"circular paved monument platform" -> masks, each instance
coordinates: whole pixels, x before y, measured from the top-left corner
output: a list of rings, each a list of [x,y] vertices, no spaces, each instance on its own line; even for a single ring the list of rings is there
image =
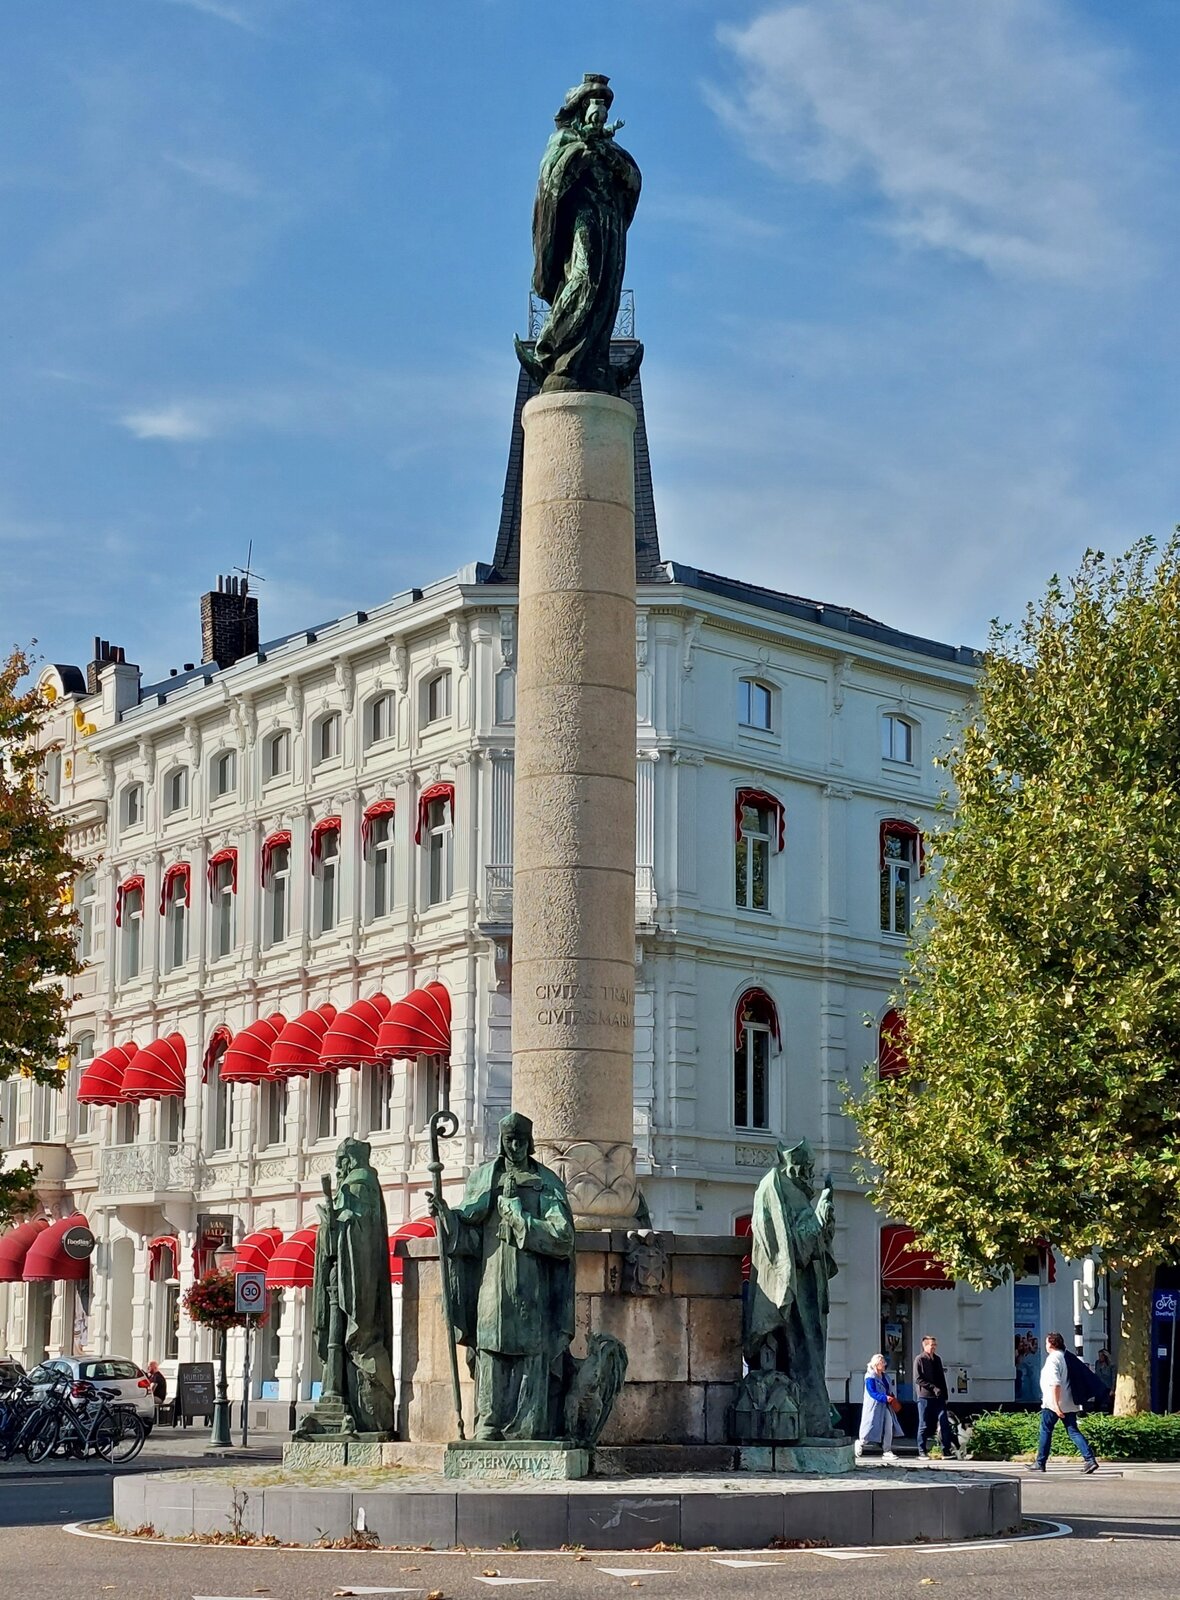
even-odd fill
[[[1021,1524],[1020,1482],[1016,1480],[916,1471],[872,1471],[830,1479],[739,1474],[723,1478],[703,1475],[504,1484],[379,1469],[331,1474],[252,1467],[209,1469],[114,1479],[114,1523],[127,1533],[149,1527],[161,1536],[242,1532],[297,1544],[342,1538],[361,1527],[383,1546],[549,1549],[575,1545],[588,1549],[639,1550],[662,1544],[691,1548],[751,1549],[794,1540],[845,1546],[968,1539],[1014,1532]]]

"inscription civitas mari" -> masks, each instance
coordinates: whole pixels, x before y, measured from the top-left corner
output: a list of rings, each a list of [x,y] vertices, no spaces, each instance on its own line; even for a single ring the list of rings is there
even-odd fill
[[[537,1013],[537,1022],[543,1026],[595,1026],[611,1028],[631,1027],[633,1023],[633,991],[624,985],[566,982],[540,984],[536,986],[536,999],[542,1003]]]

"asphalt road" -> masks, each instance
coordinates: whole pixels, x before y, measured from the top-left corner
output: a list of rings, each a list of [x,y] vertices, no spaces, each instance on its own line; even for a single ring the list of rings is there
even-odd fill
[[[1180,1471],[1142,1469],[1084,1479],[1066,1469],[1026,1484],[1025,1514],[1067,1521],[1075,1531],[1068,1538],[944,1549],[919,1546],[881,1552],[619,1553],[572,1554],[279,1552],[208,1546],[165,1547],[79,1537],[51,1524],[68,1498],[72,1515],[81,1519],[86,1496],[109,1493],[109,1474],[57,1474],[36,1485],[27,1477],[0,1480],[6,1526],[0,1529],[0,1594],[32,1600],[192,1600],[196,1597],[258,1600],[328,1600],[340,1590],[465,1600],[524,1587],[560,1600],[593,1600],[633,1588],[672,1599],[805,1596],[810,1600],[883,1600],[941,1590],[974,1600],[1075,1600],[1091,1594],[1107,1600],[1174,1600],[1180,1593]],[[33,1522],[31,1496],[38,1498],[40,1525]]]

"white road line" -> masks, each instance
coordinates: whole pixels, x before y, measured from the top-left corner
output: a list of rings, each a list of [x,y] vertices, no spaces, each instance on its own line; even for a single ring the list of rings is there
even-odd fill
[[[488,1586],[525,1585],[554,1583],[558,1580],[543,1578],[526,1578],[477,1576],[474,1580]]]
[[[639,1577],[670,1574],[671,1569],[599,1568],[597,1570],[605,1574],[621,1578]]]
[[[873,1551],[837,1551],[821,1549],[816,1549],[799,1553],[813,1554],[826,1557],[830,1559],[845,1560],[873,1559],[883,1552]]]
[[[412,1588],[381,1586],[355,1586],[341,1586],[333,1591],[333,1597],[342,1597],[372,1595],[395,1595],[420,1594],[424,1591],[420,1588]]]
[[[712,1563],[732,1568],[750,1568],[781,1565],[781,1561],[724,1558],[712,1557]]]

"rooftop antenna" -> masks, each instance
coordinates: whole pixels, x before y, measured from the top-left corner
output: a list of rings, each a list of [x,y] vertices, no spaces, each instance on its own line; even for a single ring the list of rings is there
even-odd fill
[[[245,566],[235,566],[234,571],[242,573],[245,581],[242,588],[243,598],[248,592],[250,579],[257,579],[257,581],[267,581],[261,574],[253,571],[251,566],[252,556],[252,538],[248,544],[247,560]]]

